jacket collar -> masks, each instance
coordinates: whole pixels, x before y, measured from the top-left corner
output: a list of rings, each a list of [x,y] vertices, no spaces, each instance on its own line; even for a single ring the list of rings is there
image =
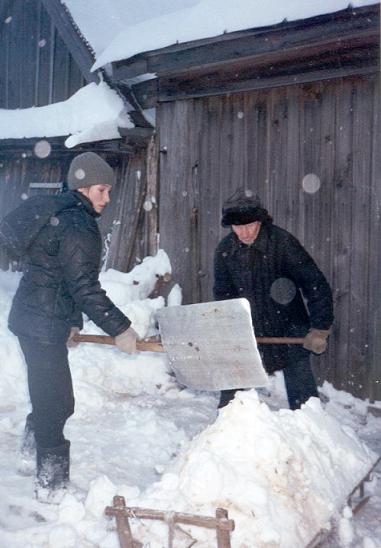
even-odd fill
[[[86,211],[88,213],[92,216],[96,218],[97,218],[101,216],[101,214],[96,212],[91,202],[85,195],[78,191],[74,190],[75,191],[68,191],[75,197],[76,201],[76,205],[79,207],[83,207]]]

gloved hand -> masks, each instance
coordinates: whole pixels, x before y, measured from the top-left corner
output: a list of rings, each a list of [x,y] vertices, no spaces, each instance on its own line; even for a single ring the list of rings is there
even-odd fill
[[[321,330],[312,328],[305,337],[303,347],[304,348],[311,351],[316,354],[321,354],[326,350],[327,346],[327,339],[331,332],[330,330]]]
[[[72,327],[70,331],[68,339],[66,344],[68,348],[74,348],[78,346],[79,342],[75,342],[73,339],[75,335],[79,334],[80,330],[80,328],[78,327]]]
[[[136,348],[137,334],[135,330],[131,327],[115,337],[115,344],[118,349],[123,352],[130,354],[136,353],[137,349]]]

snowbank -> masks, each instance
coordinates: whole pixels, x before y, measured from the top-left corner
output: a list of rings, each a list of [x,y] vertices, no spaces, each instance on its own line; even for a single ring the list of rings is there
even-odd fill
[[[217,506],[226,508],[237,524],[231,538],[233,548],[296,548],[304,546],[333,515],[338,516],[348,494],[369,469],[376,457],[359,439],[353,427],[365,424],[357,419],[364,409],[358,401],[325,385],[331,401],[324,410],[318,399],[312,399],[300,410],[293,412],[287,409],[269,410],[284,406],[285,396],[282,375],[273,376],[270,391],[259,394],[253,390],[240,393],[232,403],[217,414],[217,394],[181,389],[168,369],[165,355],[145,352],[132,356],[122,354],[114,348],[84,343],[69,352],[77,409],[66,425],[65,434],[71,441],[71,488],[58,506],[43,505],[34,499],[34,461],[22,460],[18,448],[26,414],[29,410],[24,362],[16,339],[7,329],[7,314],[20,275],[9,272],[0,272],[0,435],[0,546],[16,548],[70,548],[115,548],[119,546],[114,521],[105,517],[104,510],[115,494],[125,496],[128,505],[213,515]],[[111,270],[101,274],[102,284],[119,305],[129,313],[143,334],[155,330],[155,311],[165,305],[162,299],[147,300],[157,276],[171,270],[168,258],[162,250],[127,274]],[[161,548],[166,544],[167,530],[163,524],[133,520],[134,536],[151,548]],[[350,512],[347,507],[339,522],[340,537],[347,545],[354,536]],[[204,529],[194,528],[180,534],[189,542],[189,532],[205,548],[215,545],[214,537]],[[368,435],[381,435],[381,419],[372,418]],[[366,537],[367,547],[380,545],[381,529],[378,537]],[[96,326],[86,319],[84,331],[95,332]],[[176,291],[173,300],[179,299],[181,291]]]
[[[133,506],[139,504],[148,507],[181,511],[213,516],[216,508],[223,507],[229,511],[229,517],[235,520],[236,528],[233,534],[233,547],[305,547],[345,504],[348,494],[366,474],[376,460],[376,455],[360,442],[352,430],[343,427],[325,412],[317,398],[313,398],[298,412],[287,410],[271,412],[267,405],[260,402],[257,393],[253,391],[241,392],[229,406],[221,411],[217,420],[190,443],[186,452],[182,453],[174,465],[167,470],[160,482],[148,490],[143,499],[132,501]],[[194,528],[188,530],[205,548],[212,545],[214,532],[201,531]],[[161,527],[156,527],[157,543],[163,533]],[[141,538],[143,528],[136,526],[136,537]]]

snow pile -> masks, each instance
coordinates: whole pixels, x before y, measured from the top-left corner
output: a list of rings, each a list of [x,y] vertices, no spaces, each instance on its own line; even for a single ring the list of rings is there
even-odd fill
[[[0,386],[0,410],[13,410],[17,404],[28,399],[26,381],[25,367],[23,362],[22,353],[16,338],[11,335],[7,327],[7,320],[11,303],[10,295],[15,293],[21,275],[10,272],[3,272],[0,270],[0,365],[1,377]],[[0,432],[5,431],[11,428],[8,417],[0,416]]]
[[[146,299],[152,291],[158,278],[172,272],[171,265],[168,256],[163,250],[159,250],[155,257],[147,257],[129,273],[122,273],[113,269],[108,269],[106,273],[101,272],[100,277],[101,284],[107,292],[110,298],[119,306],[123,306],[129,301]]]
[[[129,58],[136,54],[153,50],[176,44],[220,35],[231,32],[253,28],[257,28],[275,24],[286,20],[291,21],[346,9],[349,5],[354,8],[378,3],[374,0],[354,0],[349,4],[348,0],[316,0],[312,2],[304,0],[295,0],[289,1],[269,0],[265,3],[261,0],[237,0],[233,3],[229,0],[195,0],[193,5],[184,7],[184,1],[180,0],[178,4],[179,8],[169,13],[164,9],[162,15],[157,15],[137,23],[132,22],[123,31],[119,33],[106,49],[98,57],[91,70],[95,70],[108,63]],[[77,23],[81,28],[85,29],[84,33],[89,35],[91,23],[79,14],[79,19]]]
[[[126,107],[121,97],[104,82],[97,84],[91,83],[79,90],[68,100],[41,107],[34,107],[26,109],[0,109],[0,138],[19,138],[63,136],[70,135],[64,142],[69,149],[83,142],[90,142],[121,137],[117,127],[134,127],[126,112]]]
[[[256,391],[241,392],[227,408],[223,409],[216,421],[191,442],[187,450],[165,474],[160,482],[147,491],[142,506],[181,511],[213,516],[217,506],[229,510],[229,517],[235,520],[234,546],[255,546],[271,546],[305,547],[334,514],[339,512],[352,488],[363,478],[376,459],[376,455],[360,442],[350,429],[344,428],[324,411],[318,399],[313,397],[300,411],[281,410],[272,413],[266,404],[260,403]],[[192,529],[191,535],[203,543],[199,546],[211,546],[214,533]],[[141,538],[143,529],[137,526],[136,537]]]
[[[119,548],[114,520],[107,519],[103,509],[112,503],[114,494],[125,496],[128,505],[214,516],[216,507],[225,507],[237,524],[231,538],[233,548],[296,548],[304,546],[333,515],[338,517],[340,541],[343,546],[357,538],[349,508],[339,513],[349,493],[375,461],[375,455],[359,439],[354,430],[364,429],[364,409],[359,401],[324,384],[330,400],[325,410],[317,399],[312,399],[300,410],[292,412],[287,409],[269,410],[284,406],[285,397],[282,374],[272,377],[270,389],[259,394],[254,390],[241,392],[232,403],[217,414],[218,394],[193,391],[179,387],[168,370],[166,355],[144,352],[131,356],[122,354],[114,347],[83,343],[69,352],[76,402],[75,413],[65,426],[65,436],[71,440],[71,486],[61,503],[56,506],[43,505],[34,499],[34,462],[22,459],[19,452],[20,437],[29,408],[25,368],[17,340],[7,329],[7,314],[20,274],[0,271],[0,432],[2,439],[0,450],[0,546],[16,548],[70,548]],[[155,310],[165,305],[162,299],[147,300],[158,275],[171,271],[168,256],[162,251],[126,274],[114,271],[102,273],[101,282],[111,297],[133,316],[133,323],[144,332],[154,332]],[[164,524],[131,520],[135,536],[148,547],[159,548],[166,545],[168,531]],[[186,530],[176,532],[175,546],[189,546],[189,535],[200,540],[198,546],[208,548],[215,545],[215,534],[199,528]],[[377,524],[374,535],[364,526],[360,532],[364,539],[363,548],[381,545],[381,528]],[[381,436],[381,420],[369,416],[366,434],[371,441]],[[86,319],[84,331],[95,332],[96,326]]]

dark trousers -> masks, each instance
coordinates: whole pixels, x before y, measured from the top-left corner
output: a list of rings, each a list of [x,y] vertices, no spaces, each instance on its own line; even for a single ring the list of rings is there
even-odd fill
[[[312,372],[309,356],[306,356],[299,360],[290,362],[283,370],[289,405],[291,410],[299,409],[302,403],[306,402],[311,397],[318,397],[317,385]],[[226,406],[234,397],[237,389],[231,390],[223,390],[220,397],[219,408]]]
[[[38,340],[27,337],[18,337],[27,366],[29,392],[32,406],[32,413],[27,418],[34,433],[37,446],[41,448],[54,448],[65,444],[65,439],[63,433],[64,426],[67,420],[74,412],[74,400],[72,382],[68,361],[68,351],[65,343],[53,344],[42,344]]]

